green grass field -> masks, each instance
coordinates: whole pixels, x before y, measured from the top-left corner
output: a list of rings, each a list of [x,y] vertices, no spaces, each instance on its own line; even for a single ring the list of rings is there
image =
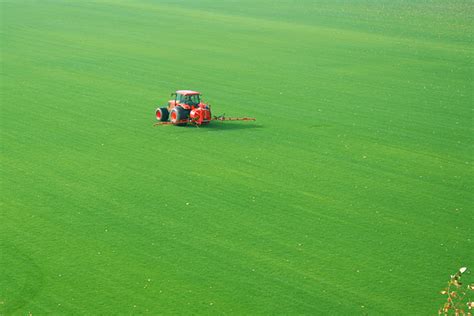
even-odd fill
[[[435,314],[444,300],[439,293],[451,274],[462,266],[474,267],[473,234],[473,80],[473,1],[277,0],[145,0],[65,1],[1,0],[1,94],[0,315],[147,314]],[[198,89],[213,106],[214,114],[257,117],[257,122],[215,122],[209,127],[153,127],[155,107],[165,104],[171,92],[178,89]]]

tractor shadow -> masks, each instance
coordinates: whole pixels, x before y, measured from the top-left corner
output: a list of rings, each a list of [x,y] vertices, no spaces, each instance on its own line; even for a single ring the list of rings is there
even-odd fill
[[[246,122],[212,122],[208,125],[199,127],[197,128],[208,131],[221,131],[240,130],[261,129],[264,127],[261,125],[259,125]]]

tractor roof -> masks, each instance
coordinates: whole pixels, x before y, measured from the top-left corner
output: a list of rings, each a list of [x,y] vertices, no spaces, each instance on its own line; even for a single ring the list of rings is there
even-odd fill
[[[177,90],[176,93],[179,94],[186,96],[191,95],[198,95],[201,93],[199,92],[198,92],[190,90]]]

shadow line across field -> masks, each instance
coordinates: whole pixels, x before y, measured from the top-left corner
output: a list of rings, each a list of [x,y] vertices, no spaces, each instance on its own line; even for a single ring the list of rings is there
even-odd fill
[[[212,122],[212,123],[206,126],[202,126],[198,128],[203,129],[209,131],[225,131],[234,130],[253,129],[261,129],[265,126],[245,122],[245,123],[234,122],[230,122],[222,123]],[[196,127],[190,126],[188,127],[192,128]]]

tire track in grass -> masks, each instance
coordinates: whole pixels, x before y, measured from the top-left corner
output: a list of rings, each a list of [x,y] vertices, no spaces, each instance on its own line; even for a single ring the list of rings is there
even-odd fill
[[[0,241],[0,267],[9,267],[0,274],[0,313],[7,315],[19,312],[25,313],[24,307],[34,300],[35,298],[42,289],[44,285],[44,279],[43,272],[32,256],[20,246],[14,244],[6,240]]]

